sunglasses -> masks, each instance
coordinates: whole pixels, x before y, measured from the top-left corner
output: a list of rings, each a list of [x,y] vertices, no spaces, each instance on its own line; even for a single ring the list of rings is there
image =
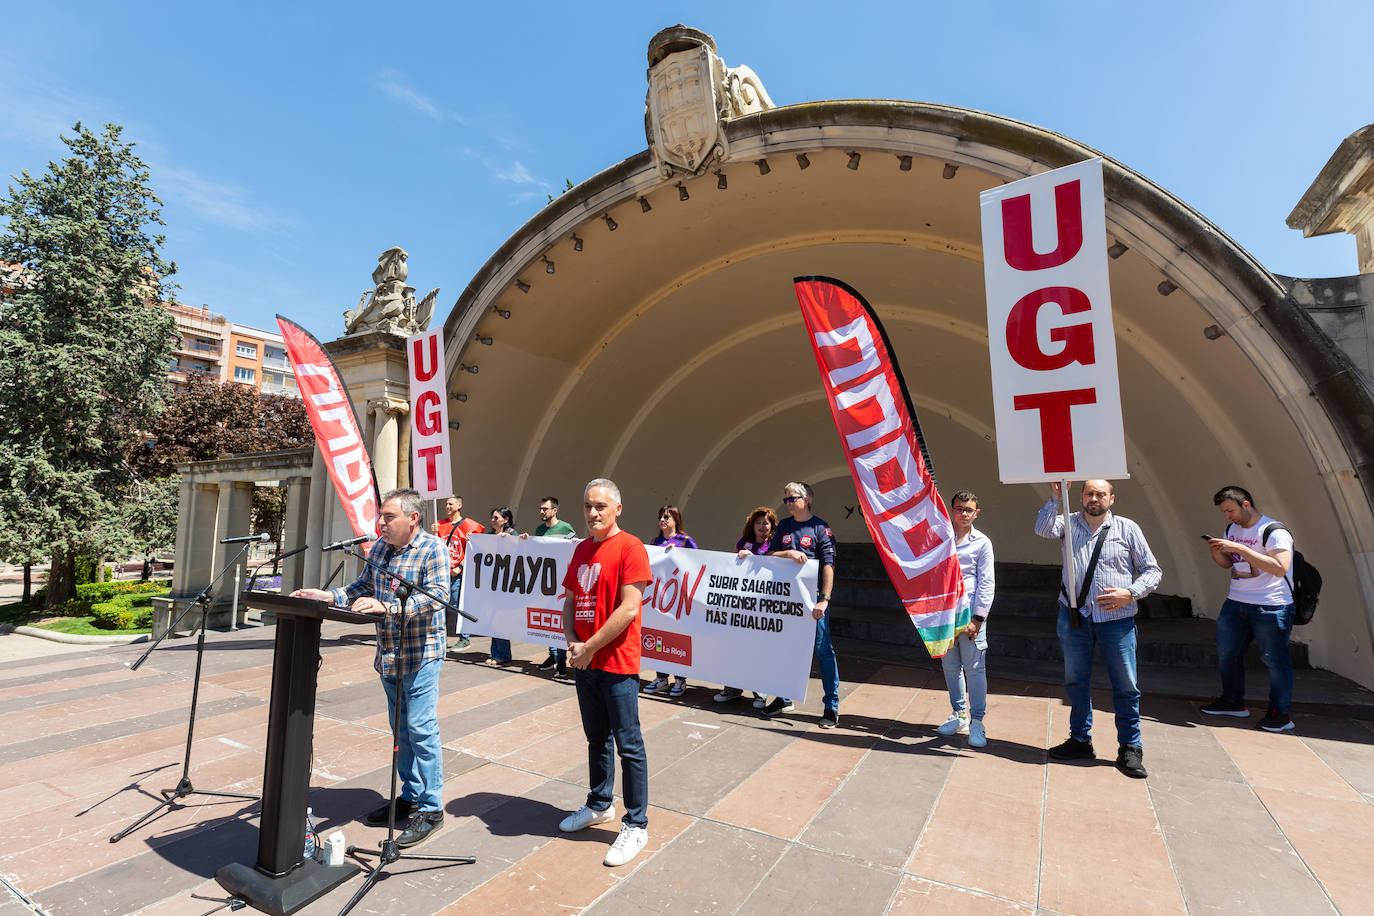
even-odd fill
[[[802,501],[806,497],[796,496],[785,496],[783,500],[784,504],[790,504],[794,502]]]

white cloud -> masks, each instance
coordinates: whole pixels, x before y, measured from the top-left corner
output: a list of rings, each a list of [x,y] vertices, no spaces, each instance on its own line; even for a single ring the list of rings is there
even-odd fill
[[[243,231],[267,231],[283,229],[282,220],[270,212],[252,205],[241,188],[211,180],[188,168],[163,164],[154,168],[153,177],[155,186],[163,198],[186,206],[206,221],[228,228]]]

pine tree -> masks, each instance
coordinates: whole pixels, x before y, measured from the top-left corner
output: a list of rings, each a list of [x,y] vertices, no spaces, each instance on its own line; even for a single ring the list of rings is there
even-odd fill
[[[19,267],[22,280],[0,297],[0,527],[23,532],[52,558],[46,605],[53,607],[72,595],[73,560],[79,552],[100,556],[131,480],[125,460],[132,439],[162,407],[176,321],[158,304],[169,296],[175,265],[162,259],[163,235],[150,233],[164,224],[146,167],[113,124],[98,135],[77,123],[72,137],[61,137],[72,155],[37,177],[23,171],[0,204],[0,216],[7,220],[0,235],[0,260]]]

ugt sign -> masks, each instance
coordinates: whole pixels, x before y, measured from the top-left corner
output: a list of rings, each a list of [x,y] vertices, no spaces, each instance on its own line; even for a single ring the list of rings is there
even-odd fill
[[[409,377],[413,481],[415,487],[424,498],[435,499],[452,495],[451,459],[448,451],[449,443],[444,346],[440,327],[407,338]]]
[[[1053,480],[1127,477],[1116,355],[1107,270],[1102,159],[1093,159],[991,189],[980,195],[991,367],[1000,477],[1006,483]]]

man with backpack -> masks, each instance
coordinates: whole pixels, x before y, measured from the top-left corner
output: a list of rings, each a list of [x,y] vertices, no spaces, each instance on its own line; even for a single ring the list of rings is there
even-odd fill
[[[1252,641],[1258,642],[1270,679],[1268,710],[1258,727],[1276,733],[1294,728],[1289,712],[1295,682],[1289,647],[1295,609],[1294,588],[1290,573],[1294,559],[1293,537],[1286,527],[1256,510],[1251,494],[1239,486],[1226,486],[1215,494],[1214,503],[1229,522],[1224,537],[1208,539],[1212,559],[1218,566],[1230,570],[1231,586],[1218,618],[1216,637],[1223,694],[1200,710],[1207,715],[1249,717],[1245,701],[1245,653]]]

